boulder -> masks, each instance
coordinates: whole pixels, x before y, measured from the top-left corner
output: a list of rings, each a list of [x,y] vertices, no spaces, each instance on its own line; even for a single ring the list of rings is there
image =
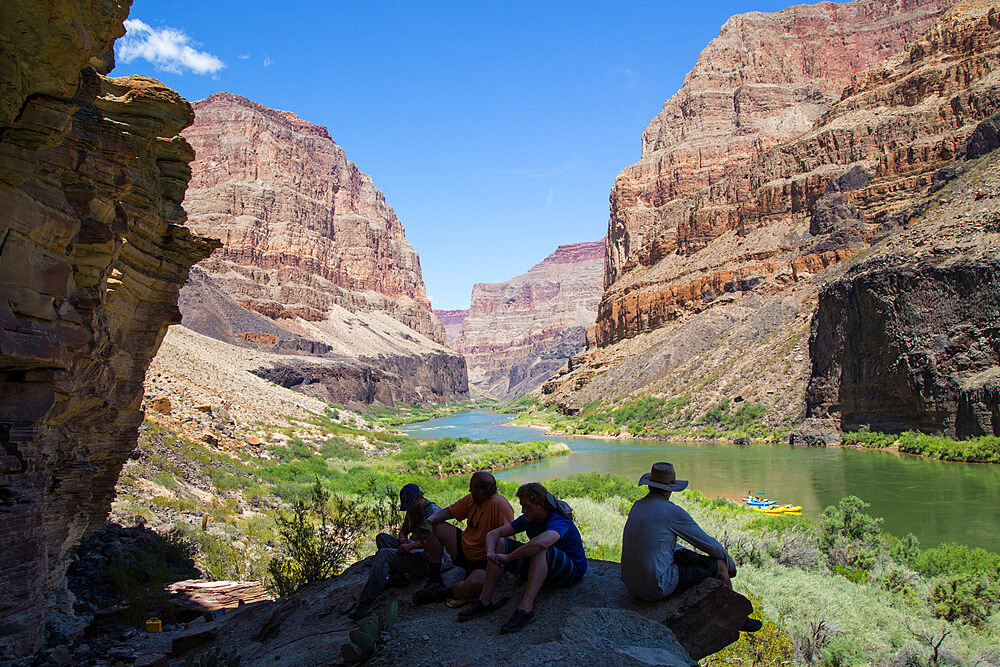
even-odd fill
[[[172,411],[172,404],[169,398],[165,396],[161,396],[150,399],[147,404],[149,409],[164,415],[170,415]]]
[[[222,609],[235,608],[244,604],[273,599],[272,595],[258,582],[183,580],[167,585],[166,590],[170,596],[170,604],[178,618],[189,620],[205,613]]]

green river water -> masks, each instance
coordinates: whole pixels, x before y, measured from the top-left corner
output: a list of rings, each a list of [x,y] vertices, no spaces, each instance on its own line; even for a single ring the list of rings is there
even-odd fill
[[[542,430],[506,425],[511,416],[485,411],[471,411],[403,427],[404,432],[419,438],[466,437],[496,441],[554,440],[568,444],[572,453],[498,472],[496,477],[514,482],[541,481],[592,471],[620,474],[636,479],[656,461],[673,462],[679,478],[690,480],[690,486],[712,497],[726,497],[736,500],[751,489],[784,503],[801,504],[805,514],[815,519],[825,506],[836,504],[843,496],[856,495],[872,505],[870,513],[884,518],[883,530],[900,536],[913,532],[924,548],[951,540],[1000,552],[1000,465],[947,463],[898,453],[830,447],[824,448],[777,445],[738,446],[729,444],[669,443],[619,439],[609,440],[580,437],[545,436]]]

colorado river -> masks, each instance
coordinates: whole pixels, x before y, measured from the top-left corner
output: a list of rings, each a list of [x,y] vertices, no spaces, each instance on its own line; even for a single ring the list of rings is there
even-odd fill
[[[796,447],[780,445],[739,446],[727,444],[649,442],[637,440],[608,440],[580,437],[546,436],[538,429],[506,425],[511,416],[483,411],[471,411],[403,427],[404,432],[419,438],[466,437],[496,441],[555,440],[569,445],[572,453],[498,472],[496,477],[514,482],[543,481],[591,471],[620,474],[636,479],[656,461],[671,461],[681,479],[689,479],[692,487],[711,497],[726,497],[736,500],[750,490],[759,491],[776,500],[802,505],[805,514],[815,519],[825,506],[836,504],[843,496],[856,495],[872,505],[870,513],[884,518],[883,530],[902,536],[911,531],[919,538],[922,548],[953,541],[1000,551],[1000,465],[947,463],[897,453],[829,447]]]

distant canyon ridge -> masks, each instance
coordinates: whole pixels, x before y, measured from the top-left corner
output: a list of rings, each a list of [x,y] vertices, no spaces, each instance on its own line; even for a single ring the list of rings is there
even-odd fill
[[[586,328],[593,324],[603,289],[605,242],[601,241],[563,245],[525,273],[502,283],[479,283],[473,287],[470,308],[466,311],[435,311],[445,324],[453,348],[463,354],[467,360],[470,386],[485,396],[501,399],[517,398],[535,389],[586,347]]]

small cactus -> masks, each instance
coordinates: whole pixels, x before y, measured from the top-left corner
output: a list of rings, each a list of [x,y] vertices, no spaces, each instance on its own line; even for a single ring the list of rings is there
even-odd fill
[[[379,633],[378,622],[376,618],[368,617],[363,620],[360,625],[359,628],[362,632],[376,638]]]
[[[350,642],[341,645],[341,657],[348,663],[362,662],[371,658],[374,654],[380,634],[389,630],[398,622],[398,603],[393,602],[387,613],[381,614],[376,618],[370,617],[363,620],[358,628],[349,633]]]
[[[375,644],[377,639],[377,635],[370,635],[361,630],[355,630],[348,634],[351,641],[360,648],[363,652],[370,653],[374,651]]]
[[[351,643],[346,643],[341,646],[341,655],[347,663],[361,662],[369,657],[361,654]]]
[[[386,630],[391,630],[398,620],[398,602],[394,601],[391,605],[388,611],[385,616],[386,620]]]

